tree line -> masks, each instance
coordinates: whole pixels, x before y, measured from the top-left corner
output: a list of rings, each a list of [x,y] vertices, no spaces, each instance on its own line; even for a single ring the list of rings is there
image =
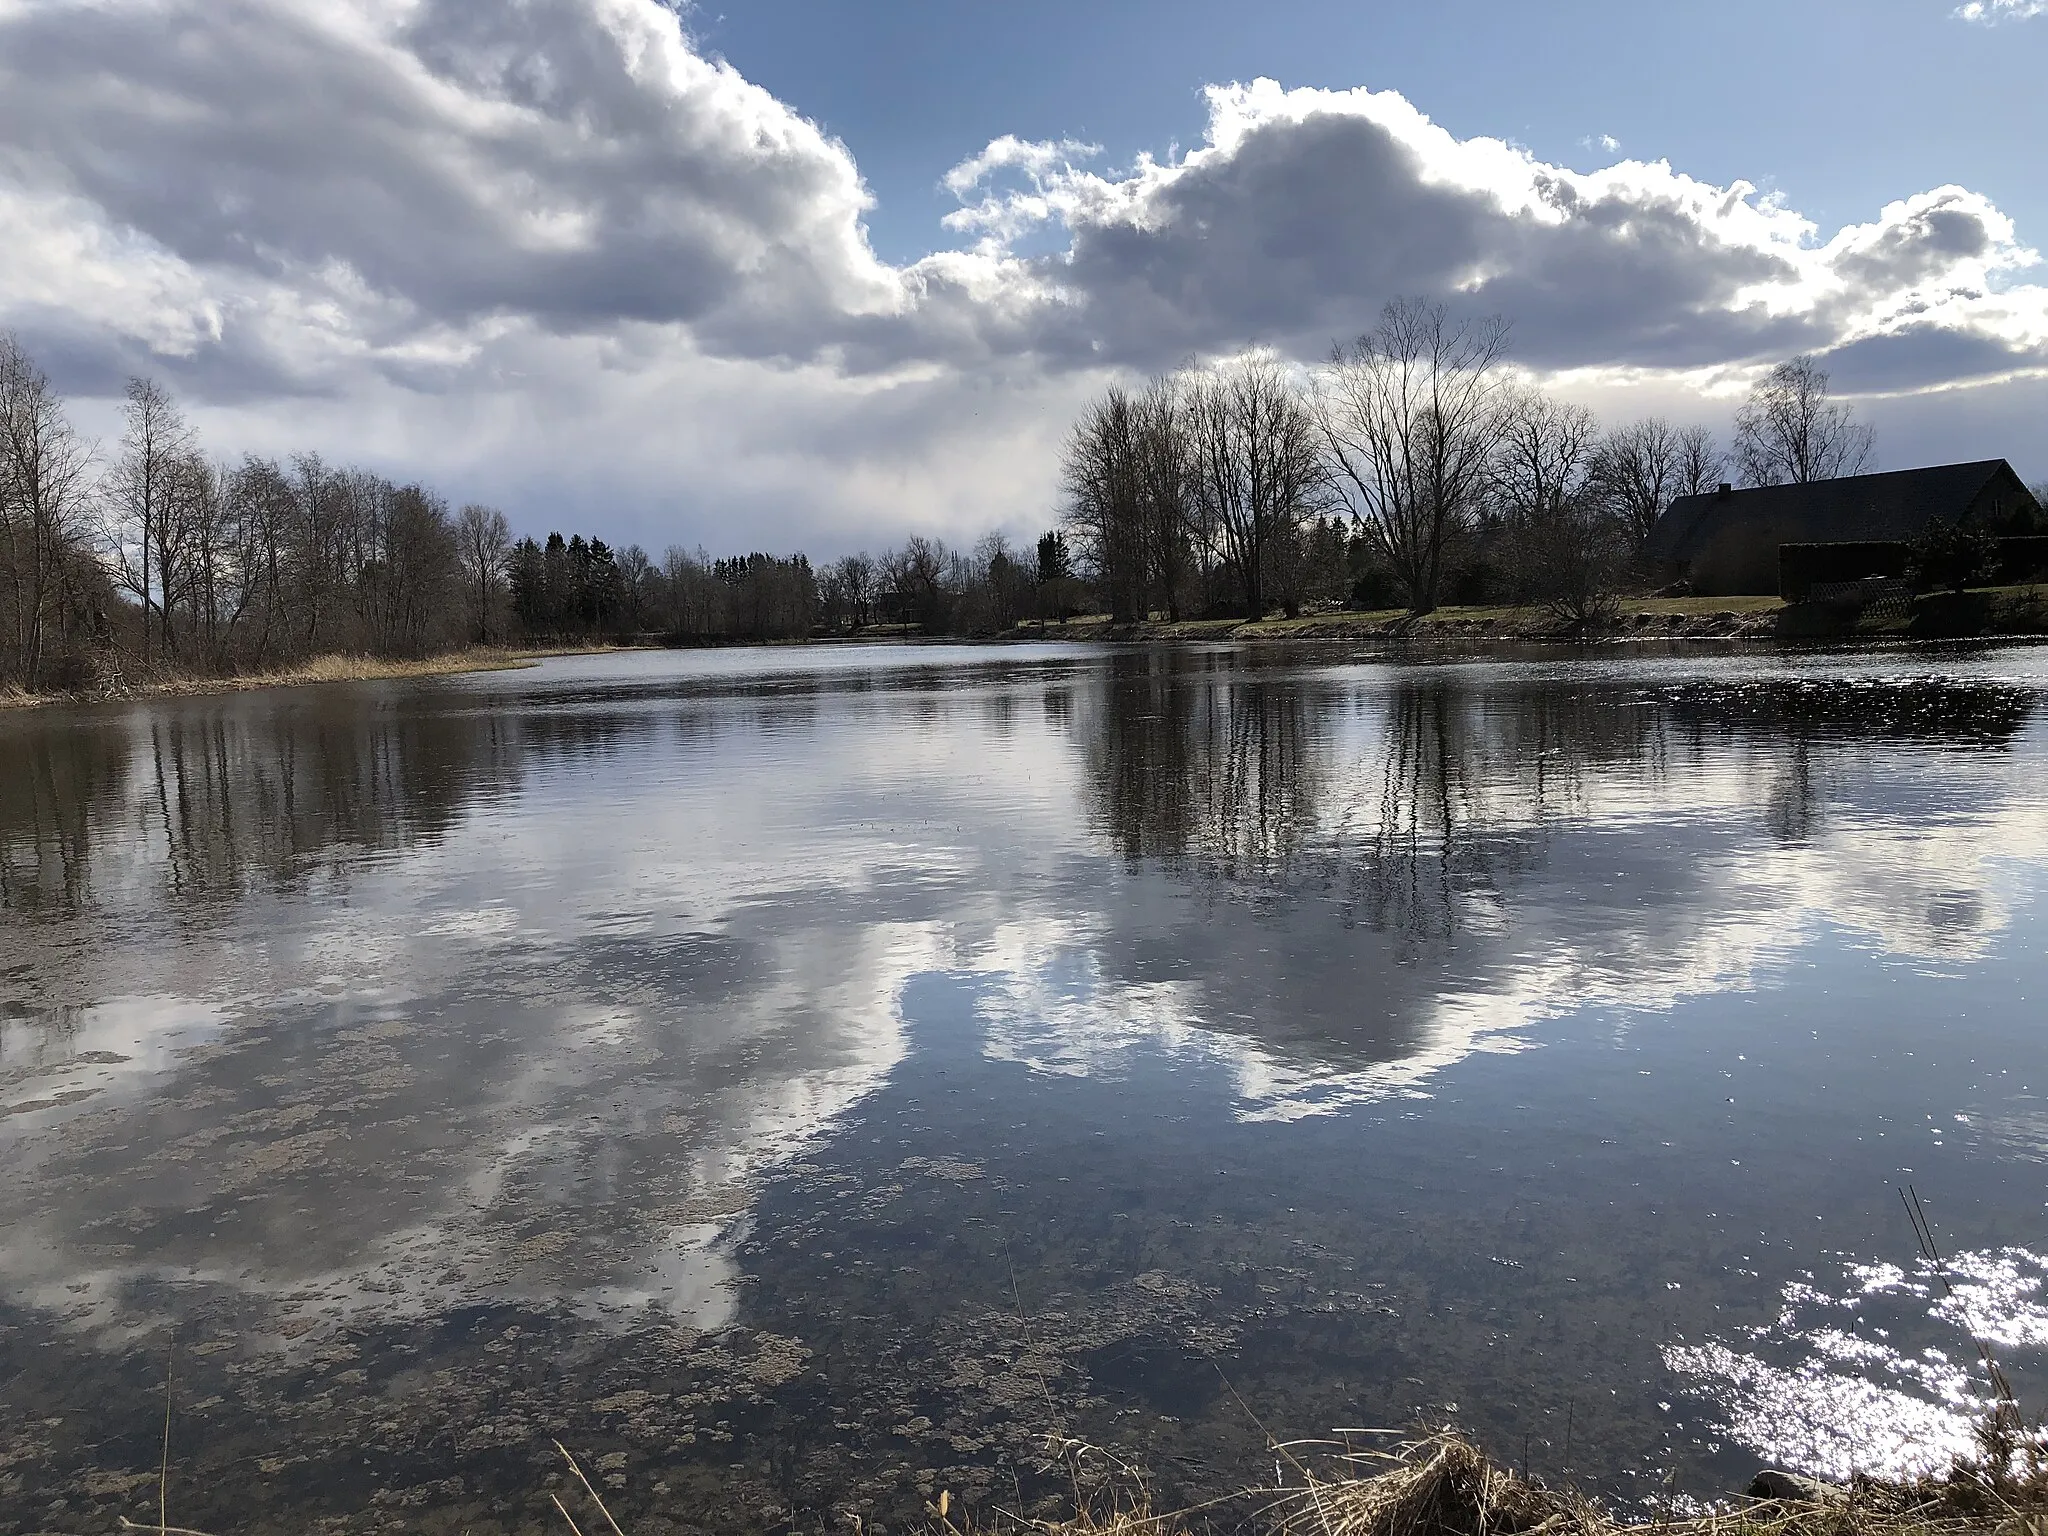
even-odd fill
[[[210,457],[172,396],[154,380],[133,378],[123,393],[120,440],[105,450],[73,428],[56,388],[14,338],[0,332],[0,678],[32,689],[78,687],[99,674],[263,670],[329,651],[419,656],[484,630],[484,612],[463,601],[478,588],[465,578],[502,546],[503,517],[474,505],[455,513],[436,492],[302,453],[279,459],[250,454],[232,463]]]
[[[1444,602],[1540,603],[1571,617],[1590,617],[1630,582],[1645,582],[1650,532],[1671,501],[1730,480],[1766,485],[1829,478],[1869,468],[1873,443],[1810,356],[1780,364],[1752,392],[1725,452],[1708,430],[1651,417],[1603,429],[1589,410],[1544,394],[1510,366],[1502,320],[1458,320],[1441,303],[1390,303],[1375,326],[1305,371],[1261,350],[1103,391],[1076,422],[1063,449],[1059,524],[1024,548],[997,532],[964,549],[921,534],[879,554],[853,553],[816,568],[803,553],[712,557],[676,545],[659,557],[581,534],[514,539],[502,512],[308,454],[211,458],[169,392],[148,378],[127,384],[119,442],[104,449],[73,429],[56,389],[14,338],[0,332],[0,682],[61,690],[134,669],[225,673],[273,668],[332,651],[413,657],[466,644],[575,642],[618,637],[681,644],[788,640],[877,629],[981,636],[1097,610],[1120,622],[1343,605],[1428,612]]]
[[[1585,618],[1620,586],[1647,575],[1646,548],[1657,519],[1676,497],[1709,491],[1728,478],[1759,485],[1859,474],[1871,464],[1872,433],[1828,393],[1828,376],[1807,356],[1777,366],[1738,413],[1733,448],[1725,452],[1707,429],[1650,417],[1603,430],[1590,411],[1537,390],[1509,366],[1503,320],[1455,320],[1444,305],[1407,299],[1387,305],[1376,325],[1309,370],[1295,370],[1268,351],[1177,369],[1136,390],[1113,385],[1088,405],[1064,448],[1065,523],[1105,605],[1117,620],[1194,612],[1256,617],[1325,602],[1429,612],[1443,602],[1536,602]]]
[[[671,546],[658,561],[636,544],[617,550],[595,535],[514,539],[502,512],[477,502],[455,508],[432,488],[329,462],[314,452],[226,461],[210,455],[172,395],[156,381],[136,377],[125,386],[118,443],[93,443],[71,425],[61,394],[14,337],[0,332],[0,683],[58,691],[159,674],[262,672],[328,653],[421,656],[468,644],[573,642],[626,638],[684,644],[793,639],[882,625],[933,633],[991,633],[1036,616],[1062,617],[1085,608],[1090,595],[1057,530],[1026,551],[996,534],[963,551],[922,535],[880,555],[852,554],[816,570],[804,554],[721,557]]]

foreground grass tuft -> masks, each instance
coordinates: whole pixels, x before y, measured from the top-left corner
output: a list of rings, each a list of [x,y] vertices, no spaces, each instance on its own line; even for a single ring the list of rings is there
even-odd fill
[[[1287,1487],[1249,1490],[1235,1499],[1184,1511],[1156,1512],[1141,1479],[1130,1477],[1119,1488],[1087,1490],[1077,1475],[1074,1516],[1053,1521],[1001,1514],[964,1526],[949,1517],[945,1496],[927,1510],[936,1536],[1186,1536],[1208,1529],[1244,1530],[1267,1536],[2048,1536],[2048,1466],[2039,1437],[2018,1432],[2003,1415],[1980,1431],[1978,1452],[1939,1474],[1907,1480],[1864,1478],[1839,1486],[1781,1477],[1789,1497],[1745,1497],[1624,1519],[1569,1486],[1557,1487],[1502,1466],[1453,1429],[1422,1435],[1387,1453],[1331,1448],[1316,1466],[1277,1449],[1291,1465]]]

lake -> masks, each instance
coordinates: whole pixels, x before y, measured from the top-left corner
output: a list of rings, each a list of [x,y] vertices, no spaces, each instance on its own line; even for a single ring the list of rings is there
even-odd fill
[[[2048,1039],[2048,650],[1818,654],[1597,650],[1405,662],[1347,648],[826,647],[557,658],[529,671],[0,714],[0,1528],[85,1531],[154,1515],[170,1371],[170,1521],[211,1530],[542,1530],[566,1441],[632,1531],[899,1528],[941,1489],[971,1506],[1054,1509],[1067,1483],[1048,1436],[1110,1448],[1177,1503],[1275,1477],[1274,1438],[1462,1423],[1501,1456],[1624,1502],[1733,1491],[1764,1461],[1833,1475],[1937,1463],[1962,1444],[1987,1392],[1976,1339],[1999,1352],[2031,1412],[2048,1393]],[[1919,1257],[1899,1189],[1916,1189],[1947,1258],[1952,1297]]]

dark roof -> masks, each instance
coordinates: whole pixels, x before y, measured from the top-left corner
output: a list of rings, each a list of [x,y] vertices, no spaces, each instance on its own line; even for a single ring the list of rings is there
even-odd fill
[[[1652,531],[1649,553],[1658,559],[1686,558],[1697,544],[1716,529],[1736,522],[1771,528],[1778,542],[1841,542],[1907,540],[1918,536],[1934,518],[1959,523],[2000,473],[2023,492],[2025,488],[2003,458],[1795,484],[1708,493],[1676,499]]]

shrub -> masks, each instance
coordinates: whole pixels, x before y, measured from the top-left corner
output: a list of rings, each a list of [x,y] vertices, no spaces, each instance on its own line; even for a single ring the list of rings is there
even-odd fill
[[[1998,563],[1999,550],[1996,538],[1982,530],[1934,520],[1919,537],[1908,543],[1908,571],[1914,585],[1921,590],[1945,588],[1960,593],[1971,585],[1987,581]]]

